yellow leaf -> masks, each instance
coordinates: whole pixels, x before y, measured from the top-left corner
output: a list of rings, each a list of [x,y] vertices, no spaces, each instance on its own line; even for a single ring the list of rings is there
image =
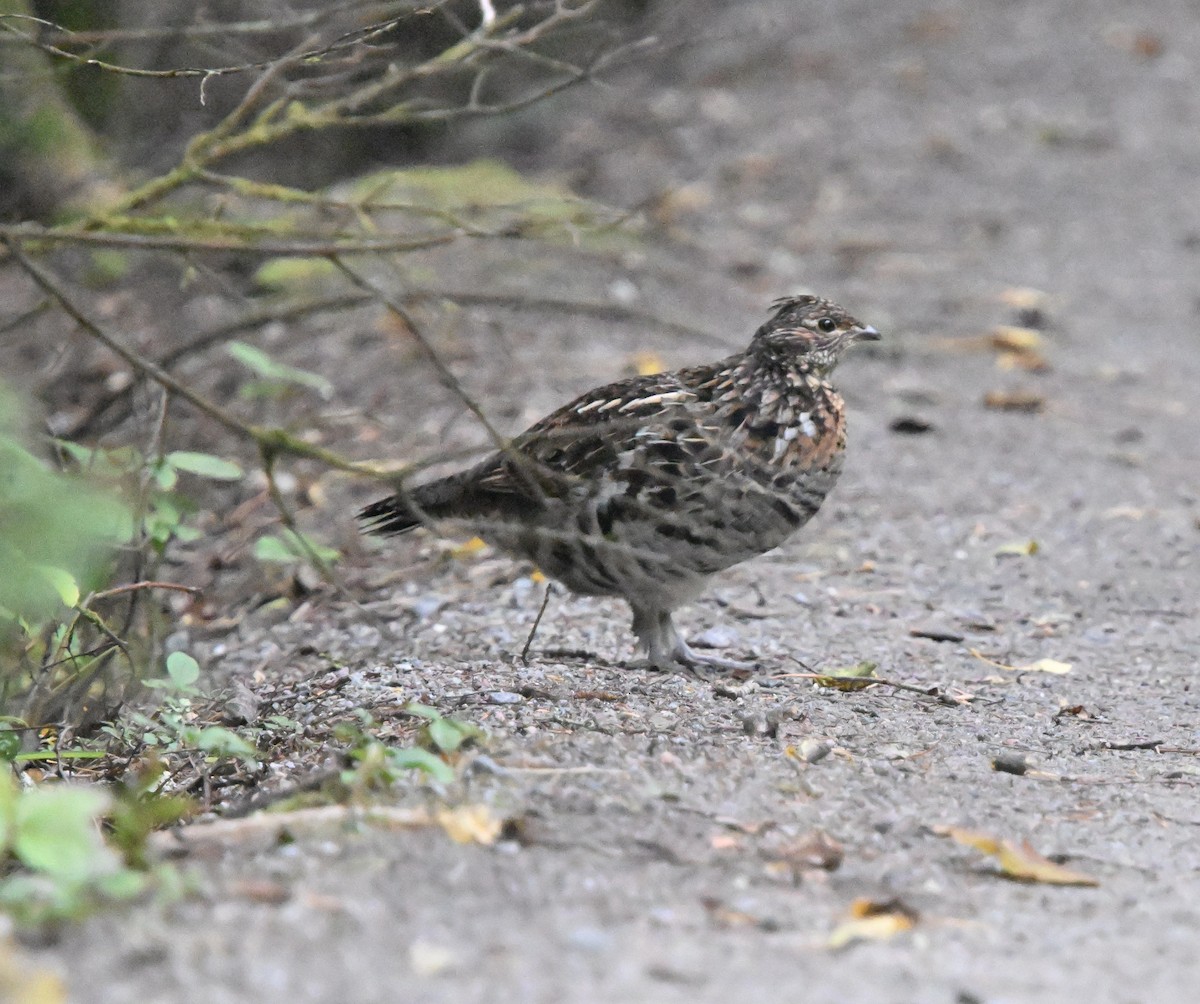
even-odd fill
[[[1008,353],[1029,353],[1038,351],[1042,347],[1043,339],[1040,333],[1036,329],[1004,325],[997,325],[991,331],[991,343],[994,348]]]
[[[998,410],[1015,412],[1036,413],[1042,411],[1045,405],[1045,399],[1041,394],[1020,390],[1007,391],[999,390],[992,390],[985,394],[983,401],[985,407]]]
[[[481,805],[468,805],[452,808],[443,808],[438,810],[435,818],[450,838],[458,843],[476,843],[484,845],[492,845],[502,832],[503,820],[495,816],[488,807]]]
[[[902,932],[911,930],[919,917],[916,912],[896,899],[882,903],[862,898],[853,901],[849,910],[850,918],[837,926],[827,939],[827,946],[832,949],[840,949],[861,940],[887,940]]]
[[[488,546],[485,541],[478,537],[474,537],[464,543],[456,546],[451,549],[449,553],[451,557],[457,560],[466,560],[474,557],[486,550]]]
[[[547,582],[547,576],[539,569],[534,568],[530,576],[530,580],[536,584],[541,584]]]
[[[14,1004],[66,1004],[67,990],[60,978],[49,970],[33,967],[9,939],[5,938],[0,944],[0,1000]]]
[[[1052,659],[1045,658],[1033,663],[1021,666],[1015,666],[996,661],[985,656],[978,649],[970,648],[969,653],[973,656],[988,664],[1009,672],[1043,672],[1061,675],[1070,672],[1071,664]]]
[[[994,552],[994,556],[1031,556],[1037,554],[1040,549],[1038,542],[1032,539],[1012,542],[1000,546]]]
[[[1003,875],[1014,880],[1050,884],[1078,886],[1099,886],[1099,881],[1091,876],[1068,869],[1042,856],[1027,842],[1023,841],[1019,844],[1009,840],[995,837],[980,832],[952,826],[938,826],[932,828],[935,834],[952,838],[957,842],[995,858]]]

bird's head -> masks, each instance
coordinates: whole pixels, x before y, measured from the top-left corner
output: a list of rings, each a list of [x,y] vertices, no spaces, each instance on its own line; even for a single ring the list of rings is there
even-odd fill
[[[822,373],[832,370],[843,350],[854,342],[880,340],[880,334],[874,327],[862,323],[850,315],[840,306],[828,300],[809,295],[780,298],[773,303],[774,315],[755,333],[753,345],[774,355],[786,358],[794,365],[798,364],[809,370]]]

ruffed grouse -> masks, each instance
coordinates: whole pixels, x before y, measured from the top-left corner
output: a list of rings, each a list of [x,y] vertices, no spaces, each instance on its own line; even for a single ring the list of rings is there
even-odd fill
[[[844,402],[827,380],[843,349],[857,341],[879,339],[879,333],[830,301],[807,295],[776,300],[773,315],[754,335],[748,349],[714,364],[622,380],[590,391],[545,418],[472,469],[428,483],[407,488],[360,511],[369,533],[397,534],[426,523],[475,533],[498,548],[533,561],[540,570],[581,594],[623,596],[633,609],[633,629],[654,667],[742,666],[689,648],[674,628],[671,612],[700,594],[711,576],[783,543],[815,514],[840,474],[846,439]]]

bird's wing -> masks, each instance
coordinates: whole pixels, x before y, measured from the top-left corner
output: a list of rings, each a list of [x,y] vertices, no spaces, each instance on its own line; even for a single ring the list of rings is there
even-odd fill
[[[493,456],[477,474],[476,484],[489,492],[523,494],[548,490],[552,484],[561,484],[562,479],[589,479],[619,463],[620,455],[639,432],[648,429],[668,429],[672,419],[685,416],[693,420],[711,407],[697,381],[688,378],[692,371],[635,377],[591,390],[549,415],[514,439],[509,449]]]

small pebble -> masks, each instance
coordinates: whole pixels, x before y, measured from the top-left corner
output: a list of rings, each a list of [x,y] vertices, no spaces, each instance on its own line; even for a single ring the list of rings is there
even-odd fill
[[[732,647],[738,643],[738,635],[736,631],[728,626],[718,625],[707,629],[691,639],[691,643],[699,647],[711,649],[726,649]]]
[[[521,703],[524,699],[521,694],[505,691],[496,691],[488,693],[487,698],[489,703],[494,704],[503,705]]]
[[[832,749],[832,744],[823,740],[809,739],[802,740],[798,749],[801,761],[814,764],[819,762],[829,755]]]
[[[433,596],[424,596],[413,600],[409,607],[413,614],[422,619],[428,618],[436,613],[444,605],[444,601],[441,597]]]

